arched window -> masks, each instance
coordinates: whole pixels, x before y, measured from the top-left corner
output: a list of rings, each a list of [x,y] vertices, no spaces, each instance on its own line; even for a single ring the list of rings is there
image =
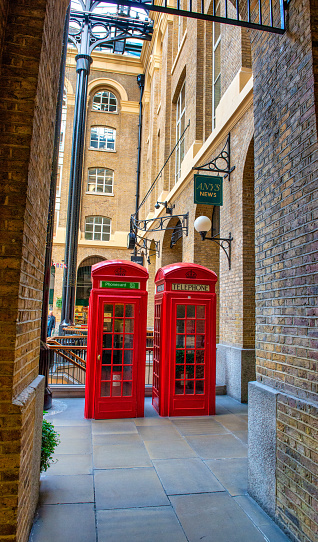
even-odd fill
[[[117,99],[115,95],[109,91],[101,91],[97,93],[96,93],[93,98],[92,110],[95,111],[113,112],[117,112]]]
[[[109,241],[111,232],[111,219],[101,216],[90,216],[85,218],[85,239],[90,240]]]
[[[115,146],[116,130],[111,128],[94,126],[91,129],[91,138],[90,145],[91,149],[108,150],[115,150]]]
[[[113,194],[113,180],[114,174],[113,170],[106,168],[88,168],[88,180],[87,191],[93,193],[100,193]]]

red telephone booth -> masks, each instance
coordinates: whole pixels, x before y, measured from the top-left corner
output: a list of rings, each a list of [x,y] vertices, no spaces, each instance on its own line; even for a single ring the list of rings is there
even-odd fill
[[[216,326],[216,302],[215,285],[217,278],[215,273],[200,265],[184,263],[176,263],[164,267],[158,270],[155,279],[156,287],[155,302],[153,380],[153,406],[161,416],[184,416],[207,415],[215,413]]]
[[[92,280],[93,286],[90,294],[88,324],[87,367],[85,395],[85,417],[99,419],[135,417],[142,417],[144,413],[145,379],[147,305],[146,283],[148,278],[148,271],[139,264],[121,260],[112,260],[95,264],[92,268]]]

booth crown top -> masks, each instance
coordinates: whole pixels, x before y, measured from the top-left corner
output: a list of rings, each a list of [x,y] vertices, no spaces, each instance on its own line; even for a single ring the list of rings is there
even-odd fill
[[[93,265],[91,273],[92,277],[101,276],[111,276],[120,278],[127,277],[132,277],[148,279],[149,275],[147,269],[140,265],[134,262],[127,260],[117,260],[107,260],[97,263]]]
[[[163,279],[180,279],[192,281],[199,280],[208,280],[215,283],[217,280],[217,276],[214,272],[207,268],[198,264],[189,263],[183,262],[168,265],[159,269],[156,274],[155,279],[155,283]]]

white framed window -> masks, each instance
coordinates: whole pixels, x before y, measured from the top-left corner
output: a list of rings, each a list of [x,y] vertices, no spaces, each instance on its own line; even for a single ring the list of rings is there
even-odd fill
[[[117,98],[112,92],[108,91],[100,91],[94,95],[93,99],[92,110],[95,111],[101,111],[114,113],[117,112]]]
[[[113,170],[106,168],[88,168],[88,178],[87,191],[91,193],[96,193],[113,194],[113,182],[114,174]]]
[[[212,63],[212,130],[215,129],[215,115],[216,109],[220,101],[221,95],[221,24],[214,21],[213,26],[213,40]],[[219,0],[216,5],[215,15],[221,16],[221,4]]]
[[[176,113],[176,142],[178,142],[176,149],[176,157],[175,178],[175,182],[178,182],[181,174],[181,164],[184,158],[185,150],[185,135],[181,138],[182,135],[185,129],[185,92],[186,86],[185,82],[184,82],[179,94],[177,102]]]
[[[111,128],[98,126],[91,127],[91,131],[90,148],[92,149],[113,151],[115,150],[116,130]]]
[[[111,219],[101,216],[88,216],[85,220],[85,239],[90,240],[109,241],[111,232]]]

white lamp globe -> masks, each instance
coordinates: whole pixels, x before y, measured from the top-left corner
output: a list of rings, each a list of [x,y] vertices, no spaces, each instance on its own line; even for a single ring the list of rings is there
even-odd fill
[[[200,216],[195,220],[194,225],[195,230],[200,233],[201,232],[208,232],[211,228],[211,221],[208,217],[204,216]]]

